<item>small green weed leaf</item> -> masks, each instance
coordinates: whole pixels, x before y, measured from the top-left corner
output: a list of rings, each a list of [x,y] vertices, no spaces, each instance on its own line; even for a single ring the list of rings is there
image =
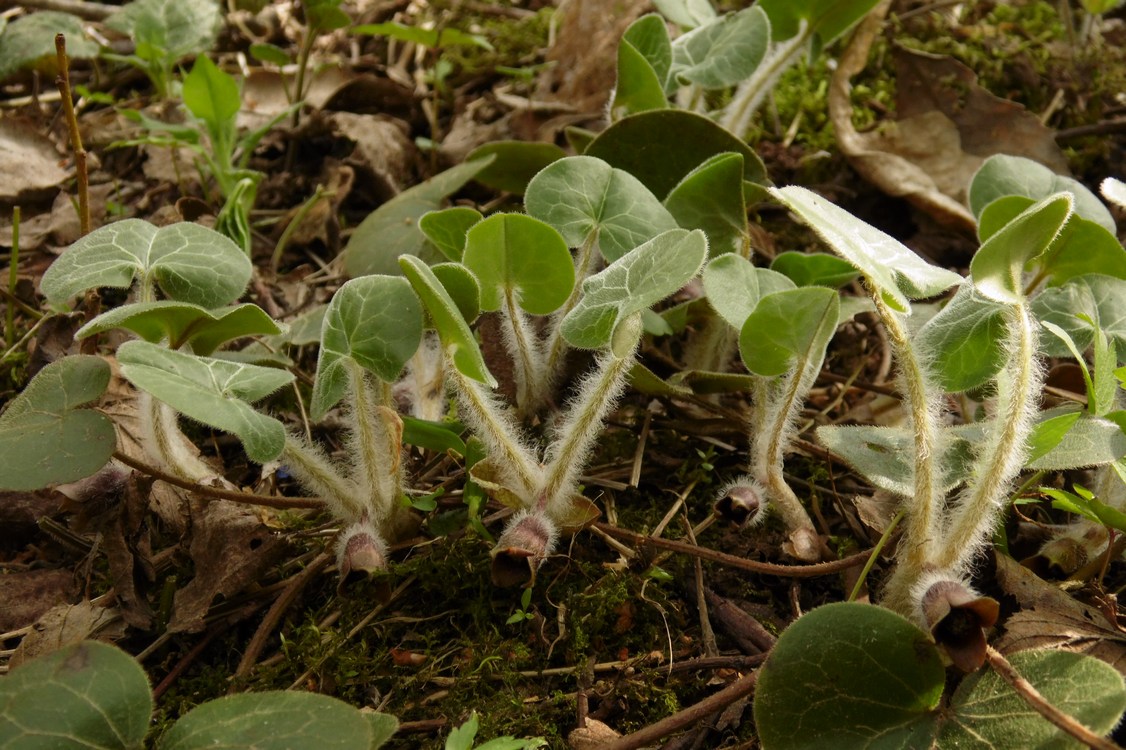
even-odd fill
[[[52,304],[60,304],[77,294],[96,287],[129,288],[137,277],[146,286],[154,281],[170,299],[213,308],[232,303],[245,290],[251,275],[250,260],[237,245],[217,232],[197,224],[182,222],[159,228],[141,219],[127,219],[96,229],[67,248],[43,275],[40,289]]]
[[[1043,414],[1033,429],[1027,440],[1028,455],[1025,461],[1032,463],[1046,455],[1060,444],[1069,431],[1073,428],[1083,414],[1079,411],[1073,410],[1051,415]]]
[[[280,47],[270,43],[252,43],[248,50],[251,56],[256,60],[263,63],[270,64],[280,67],[290,63],[291,59],[289,53]]]
[[[739,349],[744,363],[751,372],[766,377],[782,375],[798,367],[819,367],[827,345],[838,325],[840,308],[838,292],[822,287],[807,287],[772,293],[763,297],[742,325],[739,340]]]
[[[596,234],[600,252],[611,263],[634,248],[665,231],[676,227],[676,221],[646,187],[630,174],[592,156],[575,156],[556,161],[536,175],[529,184],[525,199],[525,206],[528,214],[550,225],[560,232],[569,246],[581,246],[591,234]]]
[[[643,16],[632,23],[623,34],[623,40],[628,42],[642,57],[649,64],[663,88],[668,79],[673,57],[672,46],[665,21],[660,15],[650,13]]]
[[[852,264],[845,260],[833,255],[822,253],[806,253],[794,251],[788,251],[780,254],[771,262],[770,269],[789,277],[798,287],[811,286],[824,286],[834,288],[839,288],[858,278],[860,274]]]
[[[624,336],[629,319],[678,290],[699,272],[707,256],[707,241],[704,232],[673,229],[662,233],[624,255],[601,271],[583,282],[583,295],[574,309],[568,313],[561,323],[561,331],[566,341],[577,348],[598,349],[611,345],[615,338]]]
[[[445,744],[445,750],[472,750],[474,741],[479,727],[479,720],[475,710],[466,721],[460,726],[452,729]]]
[[[424,305],[448,355],[461,373],[491,387],[496,387],[497,382],[488,370],[477,342],[454,300],[433,271],[421,260],[412,256],[402,256],[399,260],[403,273]]]
[[[466,445],[460,436],[465,430],[464,425],[456,422],[433,422],[402,415],[401,419],[403,423],[403,443],[413,445],[439,453],[453,453],[463,457],[466,452]]]
[[[669,193],[663,204],[682,228],[703,230],[708,237],[710,255],[714,257],[727,253],[743,254],[748,241],[746,205],[743,191],[744,161],[741,153],[729,152],[711,157],[690,173]]]
[[[664,83],[645,56],[624,36],[617,49],[617,75],[610,112],[612,121],[636,113],[667,108],[668,104]]]
[[[858,269],[884,296],[888,303],[901,312],[909,312],[909,300],[932,297],[961,282],[962,277],[951,271],[930,265],[900,242],[807,189],[799,186],[789,186],[784,188],[770,188],[771,195],[795,212],[836,252]]]
[[[695,84],[707,89],[724,88],[738,84],[750,76],[762,62],[770,45],[771,31],[770,22],[762,7],[756,6],[725,15],[678,37],[672,46],[673,62],[672,73],[681,85]]]
[[[211,0],[135,0],[125,5],[106,20],[107,25],[132,37],[138,44],[138,55],[148,59],[142,48],[147,47],[155,54],[167,56],[172,63],[184,57],[208,52],[216,43],[222,22],[219,4]]]
[[[554,143],[521,141],[494,141],[475,148],[466,156],[466,161],[472,161],[492,156],[492,162],[477,174],[474,179],[479,183],[498,190],[523,195],[529,182],[537,173],[550,164],[566,156],[566,152]]]
[[[149,726],[153,702],[147,677],[138,663],[123,651],[104,643],[89,640],[70,645],[21,665],[0,679],[0,748],[50,748],[54,750],[87,750],[91,748],[134,750],[141,748]]]
[[[1044,275],[1052,285],[1059,285],[1076,276],[1089,273],[1099,273],[1126,279],[1126,251],[1119,242],[1116,236],[1097,223],[1078,215],[1074,215],[1045,254],[1039,258],[1036,264],[1039,268],[1038,272]],[[981,240],[985,240],[1034,203],[1032,199],[1021,196],[1007,196],[991,202],[981,214],[978,233]]]
[[[1095,222],[1112,234],[1117,232],[1116,223],[1105,206],[1090,190],[1074,179],[1056,174],[1043,165],[1028,158],[1001,154],[989,157],[971,179],[968,198],[970,207],[975,216],[980,219],[986,207],[994,201],[1007,196],[1022,196],[1038,201],[1061,192],[1071,193],[1074,197],[1074,211],[1079,216]]]
[[[277,458],[284,446],[285,430],[280,421],[256,412],[248,403],[265,397],[292,381],[295,376],[283,370],[196,356],[168,349],[143,341],[131,341],[120,345],[117,355],[122,372],[132,383],[191,419],[237,436],[243,444],[248,457],[261,464]]]
[[[1072,216],[1074,199],[1070,193],[1059,193],[1042,200],[1024,211],[983,243],[971,261],[970,270],[976,291],[985,297],[1006,304],[1015,305],[1024,303],[1023,271],[1026,264],[1046,251]]]
[[[668,378],[667,385],[676,388],[683,388],[687,385],[687,392],[702,395],[748,392],[753,389],[756,381],[756,376],[743,373],[713,372],[694,370],[684,370],[675,373]],[[682,395],[680,391],[676,395]]]
[[[877,0],[763,0],[761,4],[772,24],[774,41],[779,42],[795,36],[799,31],[802,20],[808,24],[808,32],[815,36],[817,48],[823,48],[842,35],[872,9],[877,4]]]
[[[57,60],[55,44],[55,35],[61,33],[66,36],[68,58],[77,59],[92,58],[98,54],[98,45],[86,38],[82,19],[70,14],[54,11],[41,10],[19,17],[3,27],[0,37],[0,79],[4,79],[20,70],[33,68],[52,76],[57,74]]]
[[[423,311],[418,299],[407,280],[401,277],[374,275],[351,280],[342,286],[333,297],[324,316],[318,365],[310,410],[312,418],[318,420],[344,396],[349,384],[348,361],[353,361],[388,383],[396,381],[406,363],[419,347],[423,330]]]
[[[929,636],[901,616],[880,607],[853,603],[835,603],[813,609],[784,630],[760,671],[754,701],[754,718],[764,750],[793,750],[815,747],[832,747],[838,750],[875,750],[930,747],[935,732],[933,712],[942,696],[945,678],[941,657]]]
[[[993,670],[987,669],[967,676],[954,693],[948,719],[941,728],[938,737],[938,747],[996,747],[1079,748],[1081,743],[1065,738],[1060,731],[1035,711]],[[1115,727],[1126,707],[1126,692],[1122,677],[1113,667],[1091,656],[1060,650],[1026,650],[1009,656],[1010,663],[1051,704],[1100,735],[1108,733]]]
[[[100,315],[79,329],[74,336],[79,340],[117,328],[124,328],[153,343],[167,340],[169,348],[177,349],[190,343],[195,354],[208,355],[224,343],[241,337],[257,335],[279,335],[283,331],[259,306],[249,303],[212,310],[188,303],[168,301],[125,304]]]
[[[348,14],[340,8],[341,0],[307,0],[303,4],[305,8],[306,18],[310,28],[319,34],[325,32],[343,28],[351,24],[352,20]]]
[[[1003,344],[1005,334],[1004,305],[976,294],[972,283],[965,283],[958,290],[953,298],[919,330],[917,341],[918,351],[927,352],[931,371],[944,391],[956,393],[982,386],[1000,371],[1004,361]]]
[[[110,369],[105,361],[95,356],[77,355],[63,358],[43,368],[10,403],[0,418],[0,454],[5,458],[0,464],[0,487],[12,490],[28,490],[41,488],[53,483],[73,481],[93,474],[108,462],[116,446],[116,436],[113,424],[106,416],[90,409],[78,408],[99,398],[109,383]]]
[[[419,220],[419,229],[449,261],[460,262],[463,256],[468,229],[483,219],[482,214],[473,208],[462,206],[456,206],[425,213]]]
[[[634,176],[660,199],[666,197],[681,180],[705,161],[718,154],[729,152],[741,153],[744,158],[744,180],[761,185],[770,184],[761,160],[747,144],[707,117],[683,110],[667,109],[639,113],[619,120],[597,136],[584,152]]]
[[[397,731],[399,727],[399,720],[394,715],[372,711],[374,712],[361,712],[362,717],[368,722],[372,732],[370,750],[377,750],[385,744]]]
[[[234,121],[241,106],[241,100],[239,86],[236,80],[216,66],[207,55],[199,55],[183,82],[182,95],[185,106],[198,118],[204,121],[212,134],[225,133],[229,136],[233,135]]]
[[[1080,315],[1095,321],[1098,317],[1098,312],[1090,290],[1081,279],[1058,287],[1052,287],[1045,289],[1034,297],[1031,304],[1032,314],[1043,323],[1051,323],[1064,331],[1080,351],[1084,351],[1093,341],[1093,328]],[[1065,357],[1072,356],[1070,350],[1063,340],[1055,336],[1040,336],[1040,350],[1052,357]]]
[[[1084,412],[1065,433],[1057,444],[1042,455],[1033,457],[1026,462],[1027,467],[1036,470],[1057,471],[1105,465],[1126,455],[1126,436],[1115,422],[1105,417],[1096,417]],[[1056,420],[1065,415],[1065,411],[1054,409],[1041,414],[1032,437],[1037,435],[1042,424]],[[1058,430],[1060,424],[1056,423],[1046,430]]]
[[[747,318],[751,314],[761,298],[771,293],[795,288],[793,282],[783,275],[771,270],[756,267],[748,260],[738,255],[726,254],[714,258],[704,270],[702,278],[708,301],[718,314],[734,328],[740,330]]]
[[[1100,191],[1105,198],[1121,208],[1126,209],[1126,183],[1114,178],[1105,178],[1100,186]]]
[[[403,254],[423,257],[432,261],[439,255],[418,227],[418,220],[426,213],[441,208],[441,203],[471,180],[492,162],[492,158],[486,158],[462,163],[400,193],[383,204],[369,215],[357,226],[343,252],[346,273],[352,277],[375,274],[396,275],[400,273],[397,258]]]
[[[473,46],[492,51],[493,47],[483,36],[467,33],[450,27],[432,28],[424,28],[419,25],[408,25],[396,22],[379,23],[353,26],[351,31],[357,34],[387,36],[401,41],[410,42],[432,49],[438,49],[456,46]]]
[[[654,5],[663,16],[675,24],[684,28],[689,29],[708,23],[716,18],[716,12],[708,0],[654,0]]]
[[[532,314],[545,315],[555,311],[568,299],[575,284],[575,268],[567,242],[551,225],[527,215],[502,213],[490,216],[468,230],[463,264],[475,274],[480,284],[480,303],[483,310],[492,311],[500,309],[507,295],[512,294],[520,308]]]
[[[282,748],[305,747],[336,748],[343,750],[370,750],[373,742],[373,727],[360,711],[337,699],[325,695],[292,691],[269,691],[229,695],[201,704],[184,715],[164,736],[158,746],[159,750],[202,750],[206,748]]]

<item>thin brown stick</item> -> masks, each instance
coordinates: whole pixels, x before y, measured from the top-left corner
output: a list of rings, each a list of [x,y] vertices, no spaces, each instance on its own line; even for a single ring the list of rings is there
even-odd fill
[[[221,624],[208,631],[177,663],[153,690],[153,698],[158,699],[173,685],[178,678],[200,655],[213,640],[218,635],[230,627],[226,624]]]
[[[69,78],[69,62],[66,50],[66,35],[60,33],[55,36],[56,57],[59,71],[55,82],[59,90],[76,164],[76,188],[78,195],[78,211],[80,223],[80,232],[83,237],[91,231],[91,216],[89,198],[89,182],[87,164],[87,153],[84,148],[74,108]]]
[[[740,678],[722,690],[687,708],[636,732],[619,738],[601,746],[601,750],[634,750],[650,745],[663,738],[720,711],[736,701],[748,695],[753,691],[757,676],[757,670]]]
[[[651,546],[698,557],[732,567],[762,574],[794,578],[807,578],[833,574],[865,563],[873,551],[868,550],[834,561],[805,565],[787,565],[759,562],[679,541],[652,537],[600,522],[593,525],[608,534],[630,541],[639,546]]]
[[[251,505],[257,505],[282,509],[324,508],[325,504],[319,497],[288,497],[260,495],[203,486],[180,478],[126,455],[120,451],[116,451],[112,456],[122,463],[142,473],[205,497],[233,501]]]
[[[1061,730],[1087,746],[1099,750],[1122,750],[1121,746],[1110,740],[1097,735],[1075,719],[1047,701],[1037,689],[1022,676],[1018,672],[1006,658],[992,646],[986,645],[986,654],[990,665],[994,670],[1027,704],[1048,721]]]

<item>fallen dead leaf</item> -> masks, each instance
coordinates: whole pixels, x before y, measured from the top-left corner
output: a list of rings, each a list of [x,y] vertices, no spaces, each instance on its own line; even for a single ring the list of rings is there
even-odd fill
[[[11,203],[24,203],[48,196],[53,191],[66,179],[67,173],[60,165],[60,156],[52,142],[28,122],[14,117],[0,118],[0,201]]]
[[[586,726],[577,728],[568,735],[567,741],[571,750],[596,750],[623,736],[618,732],[614,730],[604,723],[595,719],[586,718]]]
[[[6,604],[0,609],[0,632],[15,630],[33,623],[54,606],[64,604],[77,594],[73,571],[37,569],[11,572],[0,576],[0,600]],[[1,506],[7,501],[0,501]]]
[[[53,607],[42,615],[34,625],[32,631],[22,639],[12,656],[8,666],[13,668],[27,661],[89,638],[97,638],[101,640],[113,640],[124,636],[124,624],[117,610],[96,605],[88,600],[72,605],[64,604]]]

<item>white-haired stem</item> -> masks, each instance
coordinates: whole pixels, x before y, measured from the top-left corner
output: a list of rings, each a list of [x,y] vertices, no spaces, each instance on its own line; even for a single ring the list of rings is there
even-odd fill
[[[345,479],[322,451],[298,435],[288,433],[280,460],[303,487],[322,498],[336,517],[346,521],[355,521],[364,516],[366,506],[359,499],[361,492],[355,484]]]
[[[474,434],[484,442],[489,456],[495,460],[498,466],[516,486],[511,489],[518,490],[528,503],[532,502],[535,488],[539,485],[542,470],[532,450],[528,448],[512,418],[505,413],[505,408],[484,385],[460,372],[447,353],[447,377],[454,384],[463,416],[467,421]]]
[[[884,593],[890,607],[900,611],[909,606],[908,592],[933,556],[934,545],[938,542],[939,527],[938,510],[941,499],[937,478],[939,390],[928,388],[929,381],[925,367],[912,346],[900,314],[892,311],[884,301],[878,289],[873,288],[872,299],[886,331],[899,371],[900,388],[907,404],[914,441],[913,494],[903,505],[904,529],[897,553],[898,563]]]
[[[598,254],[595,250],[598,234],[598,229],[591,231],[579,248],[575,261],[575,284],[567,300],[553,315],[551,329],[545,349],[546,353],[546,360],[543,371],[544,375],[543,391],[549,393],[553,382],[562,368],[562,360],[569,348],[562,335],[561,328],[562,319],[576,306],[582,294],[582,284],[593,272],[598,260]]]
[[[138,406],[145,449],[161,468],[180,478],[196,482],[215,475],[215,471],[199,459],[194,447],[179,429],[177,413],[172,407],[141,389],[138,394]]]
[[[950,523],[943,542],[934,552],[937,569],[965,572],[982,545],[993,533],[997,519],[1011,484],[1022,468],[1026,452],[1025,446],[1038,409],[1042,372],[1037,356],[1037,328],[1026,303],[1011,305],[1006,311],[1007,338],[1005,363],[997,378],[997,391],[994,427],[982,442],[968,485]]]
[[[739,85],[719,121],[721,126],[738,137],[742,137],[749,125],[751,118],[782,75],[799,57],[809,41],[809,25],[803,18],[797,34],[768,51],[767,56],[749,77]]]
[[[514,372],[516,387],[516,398],[517,412],[522,416],[527,416],[536,412],[545,398],[544,357],[541,344],[530,324],[527,315],[517,304],[514,290],[508,287],[505,291],[503,309],[508,325],[505,329],[504,341],[515,365]]]
[[[371,519],[378,524],[389,516],[400,493],[399,474],[401,444],[398,438],[399,432],[380,408],[390,399],[389,386],[380,381],[379,386],[383,392],[377,395],[367,371],[353,360],[347,360],[350,384],[350,407],[346,412],[348,423],[348,450],[354,468],[352,475],[358,482]]]
[[[542,496],[545,509],[550,514],[563,503],[567,503],[574,493],[587,457],[601,434],[604,419],[614,407],[624,388],[628,374],[634,361],[636,343],[626,356],[619,357],[611,351],[600,352],[597,357],[595,370],[584,378],[580,384],[578,393],[568,407],[567,416],[555,433],[561,437],[548,448],[546,472],[538,495]]]

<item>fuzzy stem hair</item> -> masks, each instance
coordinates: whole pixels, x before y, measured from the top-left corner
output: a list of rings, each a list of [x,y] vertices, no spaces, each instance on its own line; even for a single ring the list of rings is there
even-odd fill
[[[177,415],[174,409],[142,389],[138,394],[138,407],[146,452],[160,465],[171,473],[183,479],[196,482],[215,475],[215,471],[200,460],[196,454],[194,448],[180,430],[177,421]]]
[[[302,486],[323,499],[337,518],[353,523],[364,516],[366,507],[360,500],[362,493],[359,487],[344,478],[326,455],[317,447],[307,442],[301,435],[288,434],[280,459]]]
[[[582,294],[582,282],[591,275],[597,263],[598,254],[595,250],[598,234],[597,230],[590,233],[579,248],[575,263],[575,284],[567,300],[553,315],[551,329],[545,348],[546,354],[546,361],[542,371],[544,375],[542,389],[543,393],[550,393],[555,380],[562,368],[563,359],[569,348],[562,335],[561,326],[563,319],[577,304]]]
[[[741,138],[749,126],[751,118],[782,75],[797,59],[809,40],[809,30],[807,22],[803,20],[797,34],[773,48],[751,76],[739,85],[719,121],[720,125],[728,131]]]
[[[516,303],[514,291],[510,288],[505,290],[503,309],[507,325],[503,327],[504,333],[503,339],[510,356],[515,364],[514,373],[516,385],[516,400],[517,412],[525,417],[536,412],[546,398],[544,370],[545,360],[541,344],[529,321],[528,316]]]
[[[1037,357],[1037,328],[1027,303],[1012,305],[1006,312],[1007,335],[1005,364],[997,378],[998,389],[994,426],[981,444],[970,480],[955,511],[942,544],[935,551],[935,567],[961,576],[966,573],[979,549],[990,538],[1012,482],[1022,469],[1026,453],[1026,441],[1031,431],[1038,408],[1043,372]]]
[[[350,407],[346,412],[348,423],[347,449],[353,465],[352,476],[356,479],[372,520],[379,523],[388,517],[400,492],[400,486],[401,445],[394,437],[394,429],[379,408],[381,400],[373,388],[366,370],[353,360],[349,360],[348,372],[351,385]],[[390,393],[383,393],[384,402]]]

